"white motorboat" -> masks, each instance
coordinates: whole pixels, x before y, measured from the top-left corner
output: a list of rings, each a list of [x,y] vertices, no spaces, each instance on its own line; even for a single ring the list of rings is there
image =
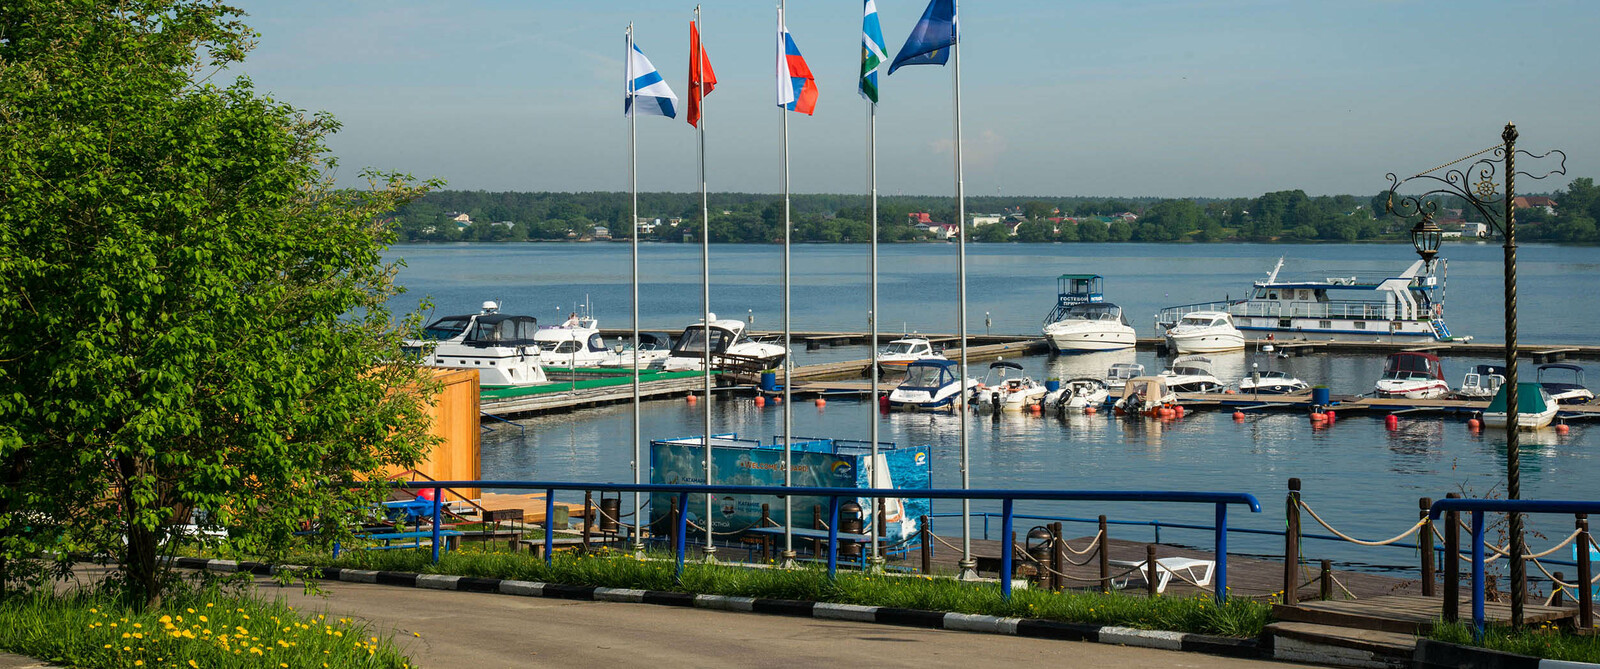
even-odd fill
[[[479,371],[480,388],[518,387],[541,384],[549,382],[539,363],[541,352],[534,337],[539,328],[535,317],[500,314],[498,302],[485,301],[479,314],[449,316],[438,319],[424,329],[423,338],[406,342],[405,350],[409,353],[422,356],[422,364],[433,367],[474,369]]]
[[[1503,366],[1485,364],[1476,366],[1472,371],[1465,374],[1462,384],[1454,393],[1457,398],[1485,400],[1492,398],[1506,381]]]
[[[1269,370],[1260,372],[1252,372],[1250,376],[1241,379],[1239,383],[1239,393],[1244,394],[1272,394],[1276,395],[1300,393],[1309,390],[1309,384],[1297,378],[1289,376],[1286,372],[1275,370]]]
[[[1135,347],[1137,334],[1123,315],[1120,307],[1103,299],[1103,278],[1099,275],[1067,274],[1058,277],[1058,303],[1044,321],[1043,334],[1054,351],[1061,353],[1077,353],[1125,349]]]
[[[978,383],[972,379],[962,380],[958,378],[959,367],[956,361],[936,359],[912,361],[907,367],[906,378],[888,395],[889,407],[894,410],[909,411],[953,411],[962,406],[962,398]]]
[[[1116,363],[1109,368],[1106,374],[1106,381],[1108,388],[1114,391],[1121,391],[1128,380],[1144,375],[1145,369],[1142,364],[1134,363]]]
[[[1375,384],[1376,396],[1382,398],[1428,399],[1444,397],[1449,394],[1450,389],[1443,375],[1442,365],[1438,357],[1427,353],[1404,351],[1388,355],[1383,375]]]
[[[1584,371],[1581,366],[1567,363],[1551,363],[1539,366],[1536,379],[1557,403],[1570,405],[1590,403],[1595,397],[1594,393],[1584,386]],[[1548,376],[1559,377],[1563,371],[1571,381],[1546,381],[1548,372],[1557,372]]]
[[[878,354],[878,363],[881,369],[899,371],[907,369],[910,364],[919,360],[946,360],[945,356],[941,353],[934,350],[929,340],[919,337],[904,337],[889,342]]]
[[[1065,381],[1058,390],[1047,393],[1043,401],[1046,409],[1053,409],[1061,414],[1073,411],[1081,411],[1089,407],[1099,407],[1107,402],[1109,395],[1109,388],[1104,380],[1084,377]]]
[[[583,312],[574,312],[562,325],[541,327],[535,335],[535,339],[540,347],[544,366],[569,368],[606,366],[617,362],[617,354],[608,348],[599,330],[597,320],[589,313],[586,304]]]
[[[712,313],[708,329],[704,323],[687,326],[662,366],[668,371],[703,371],[709,329],[710,349],[713,368],[723,370],[752,370],[771,369],[780,366],[789,352],[783,345],[753,340],[745,335],[745,322],[734,319],[718,319]]]
[[[1211,353],[1244,350],[1244,335],[1233,325],[1232,318],[1228,313],[1219,311],[1197,311],[1183,315],[1174,326],[1163,331],[1169,347],[1178,353]]]
[[[1160,377],[1164,379],[1166,386],[1174,392],[1189,393],[1200,393],[1221,392],[1226,385],[1215,376],[1214,369],[1211,359],[1196,355],[1176,357],[1169,368],[1161,373]]]
[[[671,338],[668,334],[641,332],[638,354],[640,369],[660,369],[671,352]],[[635,353],[628,342],[613,344],[614,356],[608,361],[600,363],[601,367],[631,369]]]
[[[1167,377],[1157,376],[1139,376],[1127,381],[1118,400],[1114,404],[1115,412],[1120,415],[1155,415],[1161,408],[1169,408],[1177,403],[1179,397],[1166,385]]]
[[[1521,429],[1538,429],[1548,426],[1557,414],[1559,409],[1556,400],[1538,383],[1518,383],[1518,409],[1517,426]],[[1502,385],[1482,415],[1485,427],[1505,429],[1508,423],[1507,400],[1508,385]]]
[[[1039,404],[1047,391],[1045,387],[1026,375],[1022,366],[1018,363],[1001,360],[991,363],[983,384],[975,394],[976,400],[980,410],[995,411],[1022,411],[1032,404]]]

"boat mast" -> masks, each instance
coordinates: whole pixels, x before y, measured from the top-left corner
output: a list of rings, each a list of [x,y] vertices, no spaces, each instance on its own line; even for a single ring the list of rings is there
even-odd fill
[[[697,126],[699,150],[699,169],[702,211],[702,236],[703,326],[704,348],[703,362],[704,378],[704,411],[705,485],[712,485],[713,465],[711,437],[712,433],[713,383],[711,347],[711,324],[709,274],[709,215],[705,160],[705,136],[706,114],[704,110],[704,71],[696,83],[700,114]],[[703,517],[705,536],[704,554],[707,562],[715,561],[716,548],[713,543],[712,514],[713,496],[708,492],[705,496],[705,513]],[[704,60],[704,33],[700,9],[698,4],[695,9],[695,23],[701,37],[701,52],[695,56]]]

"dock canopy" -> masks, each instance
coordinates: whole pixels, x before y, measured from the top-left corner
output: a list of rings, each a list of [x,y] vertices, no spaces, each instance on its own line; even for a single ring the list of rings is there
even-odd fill
[[[535,318],[528,316],[517,316],[502,314],[483,314],[477,316],[465,339],[466,345],[489,346],[515,346],[536,345],[535,339],[538,326]]]
[[[1548,408],[1544,398],[1545,394],[1541,386],[1536,383],[1518,383],[1518,400],[1519,414],[1531,415],[1545,412]],[[1508,386],[1502,385],[1484,412],[1502,414],[1506,413],[1507,401],[1506,397]]]

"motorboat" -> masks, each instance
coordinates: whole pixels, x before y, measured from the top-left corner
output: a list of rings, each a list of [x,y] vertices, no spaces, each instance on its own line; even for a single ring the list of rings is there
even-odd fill
[[[754,340],[747,335],[745,322],[734,319],[717,319],[713,312],[707,328],[706,321],[685,328],[663,364],[666,371],[703,371],[708,339],[713,368],[721,370],[745,370],[756,371],[775,368],[781,365],[789,352],[783,345]]]
[[[1517,428],[1522,429],[1536,429],[1547,427],[1558,413],[1558,404],[1549,392],[1539,383],[1518,383],[1518,407]],[[1508,385],[1502,385],[1482,415],[1485,427],[1505,429],[1508,423],[1507,398]]]
[[[1154,415],[1160,410],[1177,404],[1178,398],[1175,392],[1167,386],[1167,378],[1160,376],[1139,376],[1127,381],[1118,400],[1113,405],[1117,415]]]
[[[1453,337],[1444,319],[1444,293],[1447,262],[1440,257],[1430,261],[1415,261],[1400,275],[1375,281],[1362,281],[1355,277],[1337,277],[1316,281],[1279,281],[1278,276],[1285,262],[1281,257],[1264,282],[1255,282],[1244,298],[1165,307],[1156,318],[1158,332],[1176,326],[1183,317],[1194,312],[1224,312],[1232,316],[1235,326],[1255,341],[1272,337],[1280,340],[1430,342],[1441,341],[1469,341],[1470,337]]]
[[[1581,366],[1567,363],[1551,363],[1539,366],[1536,379],[1539,385],[1543,387],[1558,404],[1586,404],[1595,399],[1595,394],[1584,386],[1584,371]],[[1547,372],[1557,372],[1548,376],[1560,378],[1564,372],[1571,381],[1546,381]]]
[[[1065,381],[1058,390],[1047,393],[1043,401],[1045,409],[1053,409],[1060,413],[1083,410],[1089,407],[1098,407],[1106,403],[1109,396],[1109,388],[1104,380],[1084,377]]]
[[[1023,411],[1028,405],[1040,403],[1047,391],[1045,387],[1027,376],[1022,365],[1014,362],[1000,360],[990,364],[984,383],[975,394],[975,400],[981,410],[998,411]]]
[[[1106,371],[1106,383],[1109,389],[1115,391],[1120,391],[1128,380],[1144,375],[1145,369],[1142,364],[1134,363],[1115,363]]]
[[[1467,399],[1487,400],[1493,397],[1501,386],[1506,382],[1504,366],[1482,364],[1474,367],[1472,371],[1465,374],[1462,384],[1454,393],[1457,398]]]
[[[662,367],[672,348],[670,335],[663,333],[654,333],[640,332],[637,355],[640,369],[658,369]],[[613,344],[614,356],[608,361],[600,363],[600,367],[631,369],[634,363],[635,351],[627,342]]]
[[[915,360],[907,365],[905,378],[888,396],[889,407],[893,410],[910,411],[953,411],[961,406],[962,398],[978,384],[974,379],[959,379],[959,365],[955,361],[939,359]]]
[[[1310,389],[1310,385],[1302,380],[1290,376],[1285,372],[1277,370],[1254,372],[1239,381],[1239,393],[1244,394],[1291,394],[1304,392]]]
[[[1172,327],[1162,330],[1168,346],[1178,353],[1211,353],[1243,350],[1245,346],[1243,333],[1234,326],[1231,315],[1221,311],[1197,311],[1183,315]]]
[[[1226,385],[1215,376],[1214,369],[1211,359],[1203,356],[1190,355],[1175,358],[1169,368],[1159,375],[1165,380],[1165,385],[1174,392],[1187,393],[1201,393],[1220,392]]]
[[[617,354],[607,346],[599,330],[597,321],[587,310],[586,305],[583,312],[574,312],[562,325],[541,327],[534,337],[541,350],[543,366],[569,368],[609,366],[617,363]]]
[[[1375,383],[1375,395],[1380,398],[1428,399],[1444,397],[1449,394],[1450,389],[1443,375],[1442,364],[1436,355],[1421,352],[1403,351],[1388,355],[1383,376]]]
[[[1066,274],[1058,277],[1058,304],[1045,318],[1042,333],[1054,351],[1065,354],[1126,349],[1136,345],[1136,333],[1116,304],[1105,302],[1103,296],[1103,276],[1088,274]]]
[[[880,368],[887,370],[905,370],[913,362],[920,360],[946,360],[945,355],[934,350],[928,339],[919,337],[902,337],[902,338],[891,341],[879,352],[877,357]]]
[[[445,316],[426,326],[421,339],[408,341],[404,348],[410,354],[421,356],[422,364],[432,367],[474,369],[479,372],[480,388],[520,387],[548,383],[548,379],[540,365],[540,349],[535,338],[538,327],[535,317],[501,314],[498,302],[485,301],[479,314]]]

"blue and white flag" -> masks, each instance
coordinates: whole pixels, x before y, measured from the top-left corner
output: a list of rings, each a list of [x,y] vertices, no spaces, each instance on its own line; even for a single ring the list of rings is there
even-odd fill
[[[863,97],[874,103],[878,102],[878,70],[887,58],[885,44],[874,0],[864,0],[863,36],[861,62],[861,73],[858,90]]]
[[[658,115],[675,119],[677,98],[653,65],[635,43],[625,65],[625,115],[631,115],[634,98],[638,99],[639,113],[646,115]]]
[[[956,43],[958,31],[953,0],[931,0],[922,17],[895,58],[889,70],[890,76],[901,66],[926,64],[943,65],[947,63],[951,47]]]

